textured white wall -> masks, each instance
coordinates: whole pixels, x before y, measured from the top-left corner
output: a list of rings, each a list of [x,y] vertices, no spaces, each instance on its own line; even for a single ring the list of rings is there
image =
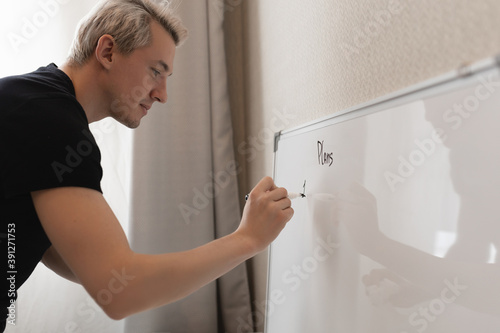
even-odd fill
[[[311,2],[292,0],[279,0],[267,1],[253,0],[245,2],[246,81],[249,94],[248,99],[251,115],[266,114],[274,107],[286,107],[298,115],[291,125],[296,125],[369,100],[455,68],[461,64],[488,56],[500,50],[500,0],[471,1],[467,0],[357,0],[318,0]]]
[[[370,100],[454,69],[461,65],[500,53],[500,0],[494,0],[353,0],[317,0],[313,1],[291,0],[226,0],[226,9],[231,11],[241,6],[243,30],[243,65],[246,130],[246,144],[239,154],[246,156],[249,186],[255,184],[262,176],[272,174],[273,143],[269,135],[272,131],[294,127]],[[263,254],[253,260],[255,286],[257,301],[262,302],[265,298],[267,255]],[[251,156],[250,149],[257,155]]]

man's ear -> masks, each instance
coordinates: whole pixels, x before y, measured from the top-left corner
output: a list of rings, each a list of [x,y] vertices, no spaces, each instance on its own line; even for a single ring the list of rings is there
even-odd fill
[[[116,43],[114,39],[111,35],[106,34],[99,38],[95,53],[96,57],[98,61],[104,68],[109,69],[114,61],[114,57],[116,52]]]

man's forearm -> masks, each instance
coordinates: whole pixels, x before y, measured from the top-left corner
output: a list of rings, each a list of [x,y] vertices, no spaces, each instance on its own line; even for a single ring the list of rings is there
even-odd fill
[[[115,319],[120,319],[136,313],[168,304],[184,297],[213,281],[256,254],[257,250],[242,237],[234,233],[228,236],[218,239],[200,247],[188,251],[175,253],[155,255],[134,254],[126,266],[121,268],[117,267],[109,284],[112,294],[112,299],[104,294],[93,295],[109,316]]]

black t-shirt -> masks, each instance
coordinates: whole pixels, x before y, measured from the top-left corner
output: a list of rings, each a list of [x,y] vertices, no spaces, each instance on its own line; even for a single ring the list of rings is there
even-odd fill
[[[28,278],[51,244],[39,220],[33,204],[30,192],[45,189],[70,186],[90,188],[101,192],[100,182],[102,177],[101,156],[96,142],[89,129],[87,116],[76,98],[74,87],[70,78],[53,64],[28,74],[0,79],[0,238],[3,255],[0,259],[0,267],[6,275],[3,286],[0,305],[6,309],[17,296],[17,290]],[[0,332],[5,323],[0,315]]]

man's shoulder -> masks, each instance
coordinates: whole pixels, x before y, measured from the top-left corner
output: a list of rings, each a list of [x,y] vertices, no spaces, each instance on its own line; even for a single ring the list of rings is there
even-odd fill
[[[73,121],[82,125],[86,126],[88,122],[84,111],[76,98],[71,80],[67,77],[65,73],[57,69],[57,66],[52,64],[48,66],[39,68],[37,71],[21,75],[7,77],[0,79],[0,103],[2,107],[0,114],[0,119],[4,125],[9,123],[30,122],[50,123],[55,121],[59,123],[67,121]]]
[[[0,79],[0,100],[4,103],[14,100],[22,100],[43,99],[49,97],[55,96],[71,98],[75,98],[75,93],[73,85],[69,77],[63,72],[59,70],[55,64],[50,64],[49,66],[41,67],[35,71],[25,74],[6,77]]]

